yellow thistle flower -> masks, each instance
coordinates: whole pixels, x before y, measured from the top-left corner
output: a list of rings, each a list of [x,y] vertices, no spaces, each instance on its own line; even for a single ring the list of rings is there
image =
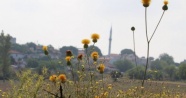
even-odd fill
[[[168,4],[168,0],[164,0],[164,5],[167,5]]]
[[[89,45],[90,41],[89,39],[83,39],[82,42],[83,45],[84,43],[84,48],[88,48],[88,43]]]
[[[144,7],[148,7],[150,5],[151,1],[152,0],[142,0],[142,3]]]
[[[108,89],[111,90],[112,88],[112,84],[108,84]]]
[[[65,61],[66,59],[67,65],[71,65],[71,61],[70,63],[71,57],[70,56],[66,56]]]
[[[55,75],[53,75],[49,77],[49,80],[53,82],[57,82],[56,81],[57,76]]]
[[[105,68],[105,65],[104,64],[100,64],[98,68],[98,70],[101,72],[99,73],[103,73]]]
[[[48,49],[48,47],[46,46],[44,46],[42,47],[43,51],[47,51]]]
[[[94,98],[101,98],[99,96],[95,96]]]
[[[99,34],[95,33],[91,35],[91,39],[92,38],[94,43],[96,43],[99,38],[100,38]]]
[[[66,81],[66,75],[64,74],[60,74],[58,77],[59,80],[63,83],[67,82]]]
[[[67,62],[71,60],[71,57],[69,56],[68,55],[65,59]]]
[[[87,46],[90,42],[90,40],[88,39],[83,39],[82,42],[82,44],[87,44]]]
[[[94,61],[97,61],[98,57],[99,57],[98,52],[95,51],[91,53],[91,57],[92,57]]]
[[[48,55],[48,47],[47,46],[43,46],[42,48],[44,52],[45,55]]]

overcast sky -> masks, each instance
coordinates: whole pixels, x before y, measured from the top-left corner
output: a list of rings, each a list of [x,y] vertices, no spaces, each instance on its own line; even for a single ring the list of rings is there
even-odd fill
[[[4,30],[4,34],[9,34],[14,37],[16,37],[19,44],[24,44],[30,42],[38,43],[43,45],[47,45],[52,44],[55,48],[59,48],[63,46],[68,46],[72,45],[78,48],[82,48],[81,40],[85,38],[90,38],[92,33],[96,33],[100,34],[100,39],[96,45],[101,49],[103,54],[108,54],[108,42],[110,29],[112,25],[113,34],[112,39],[112,46],[111,53],[120,53],[121,50],[126,48],[133,49],[133,41],[132,37],[131,26],[135,26],[136,28],[135,34],[136,42],[136,52],[139,57],[146,56],[146,50],[145,28],[144,15],[145,9],[142,5],[140,0],[0,0],[0,30]],[[160,54],[164,53],[168,53],[169,55],[173,56],[175,61],[178,62],[183,61],[186,57],[186,33],[184,29],[186,29],[186,0],[169,0],[169,5],[168,3],[169,10],[165,12],[164,16],[157,31],[150,44],[150,56],[157,58]],[[163,0],[153,0],[148,8],[148,31],[150,37],[163,12],[162,8],[163,4]]]

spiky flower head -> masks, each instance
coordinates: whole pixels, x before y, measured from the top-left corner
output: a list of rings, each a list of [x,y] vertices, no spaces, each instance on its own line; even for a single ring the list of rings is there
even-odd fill
[[[104,73],[105,65],[104,64],[100,64],[98,68],[98,69],[102,75],[103,71]]]
[[[71,59],[71,57],[70,56],[66,56],[65,61],[66,59],[67,65],[71,65],[71,61],[70,63]]]
[[[168,4],[168,0],[164,0],[164,5],[167,5]]]
[[[95,33],[91,35],[92,40],[95,44],[100,37],[99,34]]]
[[[67,50],[66,52],[66,56],[72,56],[73,55],[71,51],[72,50]]]
[[[51,75],[49,78],[50,81],[55,82],[56,82],[57,78],[57,76],[55,75]]]
[[[81,54],[79,54],[77,58],[78,60],[82,60],[83,55]]]
[[[83,39],[82,42],[83,45],[84,43],[84,48],[88,48],[88,43],[89,45],[90,41],[89,39]]]
[[[66,75],[64,74],[60,74],[58,77],[59,80],[63,83],[67,82],[66,81]]]
[[[142,0],[142,3],[144,7],[148,7],[150,5],[151,1],[152,0]]]
[[[71,59],[70,55],[69,57],[68,55],[65,59],[66,61],[70,61]]]
[[[99,56],[98,52],[95,51],[91,53],[91,56],[94,61],[98,61],[97,60]]]
[[[48,47],[47,46],[43,46],[42,48],[44,52],[45,55],[48,55]]]
[[[47,51],[48,49],[48,47],[46,46],[44,46],[42,47],[43,51]]]

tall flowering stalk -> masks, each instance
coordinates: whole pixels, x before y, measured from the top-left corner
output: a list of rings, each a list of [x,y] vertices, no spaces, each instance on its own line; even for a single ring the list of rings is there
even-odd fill
[[[88,44],[90,44],[90,40],[88,39],[84,39],[83,38],[82,43],[84,46],[83,46],[85,50],[86,56],[86,60],[87,58],[86,62],[88,63],[89,67],[90,70],[89,60],[88,51]]]
[[[104,90],[104,88],[103,75],[105,69],[105,65],[104,64],[100,64],[98,68],[98,69],[100,73],[101,75],[102,73],[102,86]]]
[[[135,36],[134,35],[135,27],[132,27],[131,29],[133,32],[133,39],[134,51],[135,61],[136,67],[137,65],[136,55],[135,48]]]
[[[142,88],[144,85],[144,81],[146,78],[146,74],[149,62],[149,55],[150,43],[157,29],[157,28],[159,25],[166,10],[168,10],[168,5],[167,7],[168,1],[166,0],[164,0],[164,6],[162,7],[163,11],[163,12],[159,21],[153,33],[150,38],[150,40],[148,36],[147,25],[147,7],[149,7],[151,0],[142,0],[142,3],[145,8],[145,25],[146,33],[147,47],[147,58],[146,63],[145,70],[142,83]]]

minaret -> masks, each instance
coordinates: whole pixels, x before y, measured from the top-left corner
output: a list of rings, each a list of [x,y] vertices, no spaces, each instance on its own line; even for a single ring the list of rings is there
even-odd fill
[[[112,36],[112,27],[111,25],[110,34],[109,41],[109,45],[108,56],[110,57],[111,52],[111,48]]]

